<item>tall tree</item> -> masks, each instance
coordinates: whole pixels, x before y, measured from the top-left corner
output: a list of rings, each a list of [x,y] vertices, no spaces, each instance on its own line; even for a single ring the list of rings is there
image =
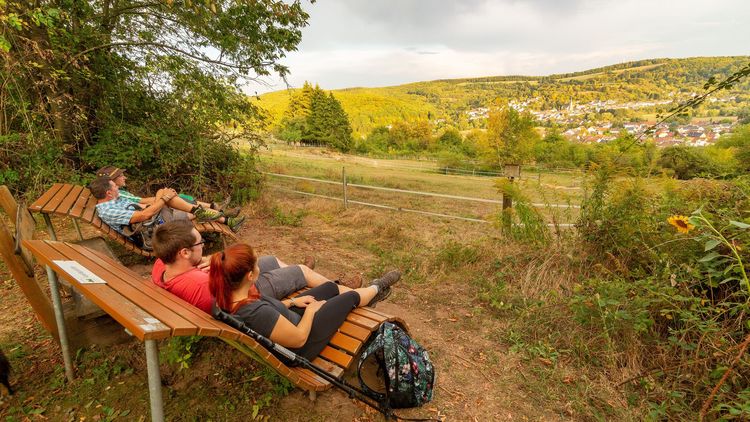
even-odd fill
[[[505,105],[496,108],[491,111],[488,118],[488,128],[483,145],[485,158],[488,164],[499,165],[507,163],[523,163],[531,157],[535,145],[539,140],[540,136],[534,128],[534,120],[528,113],[520,113],[511,107]]]
[[[187,156],[208,158],[212,142],[228,143],[230,136],[245,135],[233,130],[231,135],[220,129],[233,121],[245,123],[243,129],[252,128],[259,114],[244,99],[239,88],[272,72],[286,75],[288,70],[280,61],[288,51],[296,49],[308,17],[299,0],[157,0],[144,2],[136,0],[0,0],[0,81],[9,94],[0,96],[3,119],[0,123],[0,136],[16,136],[18,148],[48,139],[59,165],[75,170],[107,158],[87,151],[105,142],[115,151],[117,143],[124,140],[124,148],[137,148],[135,155],[114,157],[135,166],[141,157],[158,156],[161,150],[177,142],[186,142],[200,153]],[[198,162],[186,163],[187,180],[208,180]],[[170,160],[183,155],[170,153]]]

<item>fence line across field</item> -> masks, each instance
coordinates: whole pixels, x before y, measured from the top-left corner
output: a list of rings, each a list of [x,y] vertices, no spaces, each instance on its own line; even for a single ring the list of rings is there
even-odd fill
[[[434,161],[425,161],[426,165],[416,165],[396,164],[382,161],[386,159],[376,158],[353,157],[348,159],[355,163],[363,163],[375,167],[379,167],[427,171],[444,174],[449,174],[473,176],[493,176],[501,177],[505,175],[501,172],[487,170],[458,168],[441,166]],[[528,167],[524,173],[534,175],[538,175],[543,172],[546,173],[564,173],[573,174],[582,173],[580,169],[574,168],[534,168]],[[305,158],[321,160],[336,160],[333,158],[307,154],[284,152],[283,155],[300,158]],[[521,178],[529,178],[534,176],[522,176]],[[270,157],[274,154],[268,154]]]
[[[430,192],[415,191],[393,188],[389,188],[377,186],[348,183],[335,181],[298,176],[287,175],[278,173],[264,172],[265,174],[278,177],[302,180],[330,184],[340,185],[344,184],[347,187],[354,187],[377,190],[418,195],[472,201],[485,203],[502,204],[502,200],[496,200],[481,198],[442,194]],[[547,207],[552,208],[580,208],[580,205],[566,204],[552,204],[532,203],[531,205],[535,207],[543,208]]]
[[[437,217],[455,219],[465,221],[488,224],[492,221],[485,220],[451,215],[404,208],[351,200],[346,201],[349,203],[377,208],[413,213]],[[300,191],[286,188],[276,185],[269,185],[278,191],[293,193],[308,196],[339,201],[344,202],[342,198]],[[547,227],[567,228],[571,228],[575,226],[575,224],[569,223],[560,223],[556,224],[548,222]],[[516,224],[516,226],[523,226],[523,224]]]

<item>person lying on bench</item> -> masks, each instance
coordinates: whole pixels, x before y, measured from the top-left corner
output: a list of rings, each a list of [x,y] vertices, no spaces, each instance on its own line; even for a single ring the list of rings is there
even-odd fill
[[[101,168],[97,172],[97,177],[106,177],[113,181],[117,186],[119,191],[120,197],[133,203],[149,205],[153,204],[157,197],[140,197],[131,193],[125,189],[127,178],[125,174],[125,170],[112,166],[106,166]],[[224,209],[226,204],[218,204],[213,202],[209,203],[199,201],[193,197],[179,192],[178,196],[190,204],[197,205],[203,208],[222,212],[225,217],[237,217],[240,211],[239,207],[228,209]]]
[[[145,221],[160,212],[165,221],[184,219],[189,220],[197,218],[199,222],[214,221],[227,224],[232,231],[236,232],[244,221],[244,217],[225,217],[220,212],[213,210],[206,210],[186,202],[178,196],[174,190],[165,188],[158,191],[152,204],[136,204],[119,197],[119,190],[114,182],[105,177],[100,177],[91,182],[89,188],[93,196],[97,199],[96,210],[102,221],[123,235],[128,236],[123,230],[123,226]],[[201,210],[205,212],[197,212]]]
[[[183,220],[177,220],[158,226],[153,237],[153,248],[157,259],[152,270],[152,282],[210,314],[213,299],[208,286],[209,257],[202,257],[204,243],[199,232],[190,223]],[[316,287],[328,281],[325,277],[313,271],[314,261],[310,256],[306,260],[306,265],[288,265],[273,256],[263,256],[258,260],[261,273],[255,286],[267,296],[280,299],[305,287]]]
[[[257,256],[251,245],[239,243],[230,246],[222,252],[214,254],[210,259],[209,286],[219,308],[233,314],[258,333],[310,360],[314,359],[323,349],[354,308],[374,304],[388,296],[392,287],[400,278],[399,271],[390,271],[367,287],[353,289],[328,281],[291,299],[282,300],[263,294],[256,286],[262,274]]]

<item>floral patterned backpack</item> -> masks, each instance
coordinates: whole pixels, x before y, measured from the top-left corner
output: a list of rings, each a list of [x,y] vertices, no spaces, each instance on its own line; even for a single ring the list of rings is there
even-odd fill
[[[415,341],[402,329],[398,326],[385,321],[379,328],[377,336],[364,351],[358,364],[358,377],[363,390],[380,401],[385,402],[392,408],[404,408],[420,406],[432,400],[435,377],[434,368],[426,350]],[[373,358],[385,377],[385,393],[379,393],[370,388],[362,378],[362,368],[364,363]]]

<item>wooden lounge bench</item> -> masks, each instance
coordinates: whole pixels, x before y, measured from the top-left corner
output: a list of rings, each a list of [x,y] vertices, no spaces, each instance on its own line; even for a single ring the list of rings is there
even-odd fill
[[[95,206],[97,202],[87,187],[69,184],[56,183],[28,207],[29,211],[42,214],[48,227],[52,239],[57,240],[49,216],[53,215],[70,217],[74,223],[80,239],[82,240],[83,236],[77,222],[79,220],[88,223],[102,233],[123,246],[128,250],[147,257],[154,257],[153,253],[137,246],[127,238],[103,222],[97,215]],[[204,233],[218,233],[233,240],[237,239],[235,234],[225,224],[214,222],[199,223],[195,222],[195,226],[198,231]]]
[[[156,340],[179,336],[198,336],[216,337],[234,346],[244,353],[267,365],[298,387],[312,393],[332,387],[330,383],[307,369],[287,367],[268,351],[251,338],[212,317],[114,261],[104,254],[79,245],[64,242],[35,240],[23,240],[23,246],[29,250],[38,261],[66,280],[115,319],[131,334],[145,343],[147,360],[152,420],[163,421],[163,410]],[[369,308],[354,309],[327,346],[313,362],[337,377],[342,377],[345,371],[355,364],[355,358],[371,335],[383,321],[393,321],[405,327],[404,321]],[[86,276],[80,274],[81,267],[107,283],[81,283]],[[65,335],[65,327],[58,327],[61,338]]]

